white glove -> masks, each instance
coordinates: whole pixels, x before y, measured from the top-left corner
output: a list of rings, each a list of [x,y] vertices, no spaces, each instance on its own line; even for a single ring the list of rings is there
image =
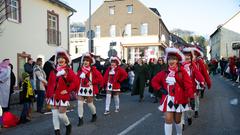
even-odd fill
[[[82,72],[80,75],[81,80],[82,79],[86,78],[86,74]]]
[[[167,84],[169,85],[173,85],[177,82],[176,81],[174,77],[167,77],[166,80]]]
[[[109,73],[110,75],[114,75],[115,73],[116,72],[112,69]]]
[[[66,72],[63,68],[62,70],[57,72],[56,76],[60,76],[65,74]]]
[[[2,113],[2,108],[0,104],[0,116],[1,118],[3,111]]]

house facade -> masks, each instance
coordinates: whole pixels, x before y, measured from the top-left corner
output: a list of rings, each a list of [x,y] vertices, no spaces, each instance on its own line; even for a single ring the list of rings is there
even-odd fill
[[[18,79],[21,79],[21,74],[24,70],[23,66],[26,61],[27,57],[31,57],[34,60],[39,57],[43,58],[44,61],[46,61],[55,53],[55,49],[59,46],[68,50],[69,46],[68,47],[69,42],[68,38],[69,30],[69,19],[75,10],[66,4],[58,0],[5,0],[5,8],[4,12],[6,18],[0,18],[5,20],[0,26],[1,30],[0,39],[1,47],[0,60],[7,58],[9,58],[14,67],[14,72]]]
[[[94,45],[93,49],[95,54],[100,56],[106,58],[113,53],[117,53],[118,57],[125,59],[129,62],[132,63],[141,57],[146,58],[144,59],[156,58],[163,55],[163,49],[169,45],[169,32],[156,8],[148,8],[138,0],[105,0],[101,6],[94,12],[91,18],[91,29],[95,31]],[[88,19],[86,22],[86,26],[88,26]],[[110,49],[115,51],[109,51]]]
[[[240,12],[239,12],[236,14],[226,22],[222,25],[220,25],[217,29],[210,37],[211,57],[214,58],[218,58],[236,56],[240,56],[239,52],[240,46],[240,26],[239,28],[240,20]]]

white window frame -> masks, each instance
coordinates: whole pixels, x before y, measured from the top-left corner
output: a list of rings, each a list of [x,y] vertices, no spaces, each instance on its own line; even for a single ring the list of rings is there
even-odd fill
[[[95,31],[96,38],[100,38],[101,36],[101,29],[100,25],[97,25]]]
[[[115,13],[115,6],[109,6],[109,15],[114,15]]]
[[[116,37],[116,25],[110,25],[110,37]]]
[[[127,5],[127,12],[130,14],[134,13],[133,12],[133,5]]]
[[[148,23],[142,23],[141,26],[141,35],[144,36],[148,35]]]
[[[20,18],[19,17],[19,1],[17,0],[9,0],[8,3],[7,11],[6,9],[8,15],[6,16],[8,16],[8,20],[18,23]],[[16,16],[16,20],[14,17],[13,19],[14,13]],[[17,4],[15,5],[13,5],[13,2]]]
[[[132,30],[131,32],[132,29],[131,24],[126,24],[125,27],[125,31],[124,35],[128,37],[132,36]]]

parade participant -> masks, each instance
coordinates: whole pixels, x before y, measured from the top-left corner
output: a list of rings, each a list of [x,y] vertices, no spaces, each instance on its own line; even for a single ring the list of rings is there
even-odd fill
[[[78,109],[79,121],[78,126],[81,126],[83,123],[83,112],[84,112],[83,108],[84,100],[86,99],[88,106],[90,109],[92,114],[92,118],[91,122],[95,122],[97,120],[96,109],[95,105],[93,103],[94,96],[99,93],[98,86],[98,85],[102,85],[103,79],[102,75],[101,74],[96,68],[95,66],[91,66],[95,64],[95,60],[92,54],[86,53],[82,55],[81,61],[82,65],[79,71],[77,76],[79,77],[80,81],[80,83],[78,93]]]
[[[69,63],[70,65],[70,58],[66,51],[62,48],[57,48],[56,53],[56,67],[55,69],[51,71],[48,82],[48,88],[47,86],[46,96],[48,100],[48,102],[47,103],[51,105],[52,111],[53,124],[55,131],[55,135],[60,135],[60,121],[61,119],[64,123],[66,127],[66,135],[70,135],[71,133],[71,125],[69,120],[66,114],[67,108],[69,105],[70,96],[70,92],[77,89],[79,83],[77,77],[73,71],[68,65]]]
[[[194,61],[193,60],[193,52],[194,48],[190,47],[186,48],[185,47],[182,51],[185,56],[185,60],[182,64],[184,68],[187,72],[188,74],[191,78],[193,83],[193,87],[195,98],[194,97],[195,103],[194,105],[192,105],[190,110],[185,113],[183,113],[182,118],[183,130],[184,128],[185,122],[184,118],[184,114],[187,114],[188,121],[188,125],[191,125],[192,123],[193,110],[197,111],[199,111],[195,109],[195,105],[199,105],[199,95],[196,89],[197,89],[197,82],[200,83],[201,87],[204,87],[204,79],[202,75],[197,68],[197,67]]]
[[[120,67],[121,62],[118,57],[114,56],[112,56],[109,61],[110,61],[111,65],[106,71],[104,75],[104,86],[106,86],[106,95],[105,110],[104,114],[106,115],[110,114],[109,108],[110,110],[111,96],[113,95],[115,103],[115,112],[119,112],[120,102],[119,96],[120,92],[120,88],[121,84],[120,83],[124,81],[128,76],[128,75],[125,70]]]
[[[153,72],[153,76],[154,76],[158,73],[163,70],[166,70],[167,65],[166,65],[164,61],[164,57],[159,57],[156,64],[154,65]],[[158,91],[153,91],[155,96],[154,103],[158,103],[159,101],[160,96],[161,98],[161,93]]]
[[[209,75],[204,61],[203,58],[204,55],[203,54],[196,46],[193,51],[194,51],[195,62],[199,71],[201,72],[203,77],[204,77],[205,82],[207,85],[209,90],[211,87],[211,80]],[[200,97],[203,98],[204,94],[205,88],[202,88],[198,82],[197,88],[198,87],[197,89],[200,91]],[[198,113],[197,111],[195,117],[198,117]]]
[[[165,60],[167,61],[167,66],[168,64],[167,70],[159,72],[152,80],[152,85],[154,89],[154,90],[158,90],[162,92],[162,97],[160,101],[160,103],[159,110],[165,113],[165,123],[164,127],[165,131],[165,135],[172,135],[172,124],[175,122],[176,129],[177,135],[182,135],[182,129],[181,118],[182,112],[189,110],[189,106],[188,105],[190,98],[192,103],[194,97],[193,86],[191,79],[186,71],[179,63],[184,61],[184,56],[181,51],[175,48],[166,48],[165,52],[166,54]]]

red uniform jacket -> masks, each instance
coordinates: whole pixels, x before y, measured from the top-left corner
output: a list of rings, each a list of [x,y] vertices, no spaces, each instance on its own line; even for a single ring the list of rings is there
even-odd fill
[[[120,83],[124,81],[126,78],[127,80],[128,75],[126,71],[120,67],[118,67],[120,66],[116,67],[114,71],[115,71],[115,74],[112,78],[111,75],[109,77],[109,73],[111,69],[111,67],[109,67],[106,71],[104,75],[104,86],[107,86],[108,80],[109,78],[111,84],[112,83],[113,85],[113,89],[120,89],[121,87]]]
[[[201,58],[197,58],[196,63],[198,69],[204,78],[204,79],[207,84],[209,90],[211,87],[211,80],[206,68],[206,67],[203,60]]]
[[[79,79],[79,83],[80,82],[78,86],[78,90],[77,88],[78,91],[80,87],[80,85],[84,87],[89,87],[90,72],[92,73],[92,82],[91,82],[93,86],[93,94],[97,94],[99,93],[98,86],[98,85],[102,86],[103,84],[103,78],[101,74],[96,68],[95,66],[92,66],[90,71],[86,76],[86,78],[85,79],[81,79],[79,76],[81,75],[82,71],[81,69],[79,70],[77,75]]]
[[[204,82],[204,78],[198,69],[195,63],[193,62],[192,61],[190,67],[191,73],[190,77],[191,77],[193,84],[193,89],[195,94],[196,90],[197,85],[196,80],[201,84],[203,85],[205,81]]]
[[[194,94],[192,80],[188,74],[183,67],[180,67],[179,71],[177,73],[176,71],[175,78],[176,81],[174,91],[173,93],[171,90],[169,94],[175,98],[175,104],[186,104],[189,102],[189,98],[194,98]],[[161,87],[162,88],[166,90],[167,90],[168,84],[166,83],[166,79],[168,75],[169,71],[161,71],[155,76],[153,78],[151,82],[153,88],[158,91]],[[160,104],[162,104],[167,95],[163,95],[160,101]]]
[[[46,94],[47,99],[48,98],[52,98],[55,94],[55,99],[58,100],[69,101],[70,99],[70,92],[77,89],[79,82],[79,80],[76,75],[72,70],[71,68],[67,67],[65,70],[66,74],[63,76],[59,76],[57,77],[55,72],[53,69],[50,73]],[[63,95],[61,94],[60,94],[63,90],[67,90],[68,93]],[[65,80],[63,79],[64,77],[65,79]]]

